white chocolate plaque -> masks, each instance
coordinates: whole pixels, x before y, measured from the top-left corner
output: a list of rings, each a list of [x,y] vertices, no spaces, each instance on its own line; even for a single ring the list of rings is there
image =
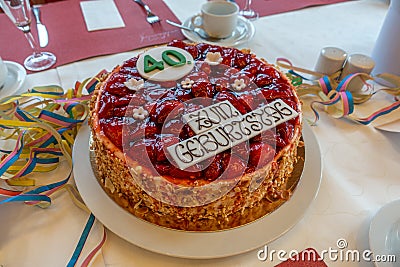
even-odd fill
[[[221,124],[174,145],[168,147],[167,150],[180,169],[185,169],[191,166],[215,155],[255,136],[282,123],[298,116],[298,113],[283,101],[279,99],[273,102],[245,114],[227,120]]]
[[[241,113],[227,100],[214,104],[202,109],[183,115],[184,120],[191,128],[196,134],[198,134],[206,131],[225,122],[226,121],[236,117],[241,116]]]

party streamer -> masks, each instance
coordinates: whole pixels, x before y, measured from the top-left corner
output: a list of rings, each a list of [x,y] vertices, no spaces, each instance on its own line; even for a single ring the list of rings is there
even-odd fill
[[[71,155],[75,138],[81,125],[87,118],[89,113],[88,102],[97,83],[107,71],[103,70],[93,78],[75,84],[75,87],[64,92],[60,86],[36,86],[24,94],[6,97],[0,100],[0,140],[6,145],[13,149],[0,149],[0,195],[6,196],[0,203],[20,202],[30,205],[45,208],[51,205],[51,195],[62,190],[66,190],[75,204],[90,214],[86,227],[69,262],[68,266],[75,266],[91,228],[96,219],[79,199],[77,191],[69,182],[73,174],[72,170],[73,166]],[[54,170],[60,162],[61,158],[65,159],[71,168],[67,176],[53,183],[41,185],[31,174],[27,179],[28,174],[39,172],[46,172]],[[83,266],[87,266],[101,248],[107,238],[103,228],[103,239],[83,261]]]
[[[316,106],[321,105],[325,107],[325,111],[334,118],[346,118],[352,121],[365,125],[369,124],[379,117],[386,115],[400,107],[400,77],[392,74],[383,73],[373,77],[364,73],[356,73],[348,75],[340,80],[340,71],[328,76],[317,72],[294,66],[289,60],[282,58],[278,58],[276,62],[277,66],[288,70],[287,76],[291,79],[300,97],[307,95],[313,95],[319,98],[311,103],[311,108],[315,116],[314,121],[310,123],[315,126],[319,119],[319,115]],[[382,79],[393,85],[392,87],[383,88],[378,90],[384,92],[393,96],[394,102],[382,108],[378,109],[368,116],[363,118],[354,115],[355,107],[372,99],[373,95],[377,93],[367,81],[377,79]],[[351,88],[351,81],[357,77],[363,81],[364,85],[361,89]],[[298,73],[308,74],[318,78],[317,80],[309,79]]]

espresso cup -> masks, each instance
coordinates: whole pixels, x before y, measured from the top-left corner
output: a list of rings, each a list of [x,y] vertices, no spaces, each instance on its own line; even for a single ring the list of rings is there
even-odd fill
[[[221,1],[211,1],[203,4],[201,8],[201,14],[192,17],[192,23],[195,27],[202,28],[210,37],[217,38],[226,38],[232,35],[234,31],[237,26],[237,23],[239,8],[237,4],[233,2]]]
[[[8,69],[6,65],[2,59],[1,58],[0,56],[0,89],[2,89],[5,83],[8,76]]]

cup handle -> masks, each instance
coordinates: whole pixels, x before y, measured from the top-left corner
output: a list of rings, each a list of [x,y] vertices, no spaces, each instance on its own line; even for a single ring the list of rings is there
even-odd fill
[[[203,21],[201,13],[196,15],[191,18],[191,24],[192,24],[194,28],[203,28]]]

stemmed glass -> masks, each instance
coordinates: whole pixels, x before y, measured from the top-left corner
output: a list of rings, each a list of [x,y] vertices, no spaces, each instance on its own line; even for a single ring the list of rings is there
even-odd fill
[[[32,35],[30,26],[31,22],[31,8],[29,0],[0,0],[0,6],[4,12],[15,25],[19,29],[23,32],[29,43],[34,53],[25,59],[24,64],[25,68],[32,71],[39,71],[47,69],[54,65],[56,61],[56,56],[49,52],[42,52],[40,51],[36,42]]]
[[[259,14],[251,8],[251,6],[252,0],[246,0],[245,6],[244,9],[240,10],[239,13],[242,16],[247,19],[252,20],[256,20],[259,16]]]

